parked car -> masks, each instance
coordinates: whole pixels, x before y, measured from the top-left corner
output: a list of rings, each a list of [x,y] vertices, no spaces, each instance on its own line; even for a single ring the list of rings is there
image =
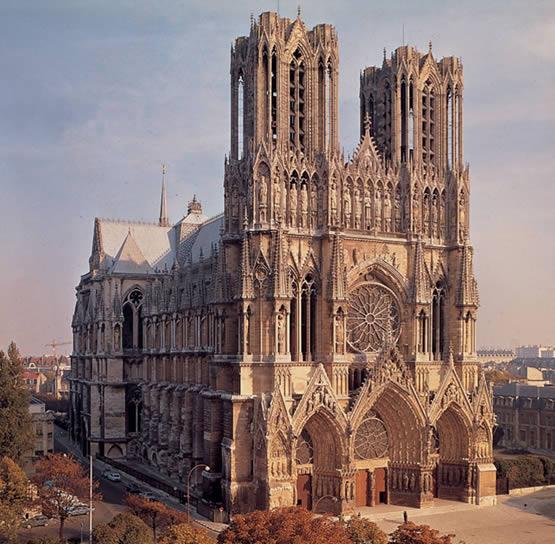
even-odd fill
[[[69,516],[73,516],[88,515],[90,510],[89,507],[83,504],[79,504],[71,509],[69,512]],[[93,511],[95,510],[94,505],[92,509]]]
[[[121,477],[120,473],[113,471],[108,470],[104,471],[103,476],[107,479],[114,482],[119,482],[121,481]]]
[[[41,514],[30,518],[25,520],[24,522],[24,526],[29,529],[33,527],[48,526],[49,518]]]
[[[136,484],[135,483],[131,483],[126,486],[126,491],[130,494],[141,494],[142,492],[141,488]]]
[[[144,492],[139,493],[139,496],[148,500],[157,501],[161,500],[160,499],[160,496],[154,493],[148,491],[144,491]]]

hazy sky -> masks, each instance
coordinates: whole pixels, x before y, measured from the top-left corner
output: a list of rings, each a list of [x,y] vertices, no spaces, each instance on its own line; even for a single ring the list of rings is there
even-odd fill
[[[195,192],[210,215],[223,207],[222,179],[224,154],[229,150],[229,49],[233,38],[248,33],[250,13],[276,9],[277,1],[0,0],[0,348],[14,338],[25,353],[41,354],[52,339],[69,340],[75,285],[88,269],[94,216],[155,220],[158,212],[161,162],[167,162],[171,219],[178,220],[185,212],[187,202]],[[555,1],[489,0],[384,1],[358,0],[306,0],[302,2],[302,16],[309,26],[328,21],[336,26],[340,40],[340,125],[342,146],[350,153],[358,137],[358,77],[360,68],[382,62],[382,50],[401,45],[403,24],[406,41],[424,51],[431,38],[435,55],[461,55],[465,72],[465,159],[470,163],[472,183],[472,238],[476,248],[475,262],[480,288],[479,345],[511,345],[517,343],[554,343],[555,272],[554,215],[555,177]],[[281,0],[280,13],[295,18],[297,1]]]

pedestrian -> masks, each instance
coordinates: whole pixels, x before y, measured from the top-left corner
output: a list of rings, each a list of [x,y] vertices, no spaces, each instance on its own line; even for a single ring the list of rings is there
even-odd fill
[[[408,516],[407,511],[403,511],[403,515],[404,523],[406,524],[408,521]]]

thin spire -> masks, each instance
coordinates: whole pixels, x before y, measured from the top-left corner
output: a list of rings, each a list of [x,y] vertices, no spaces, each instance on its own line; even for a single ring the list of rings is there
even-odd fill
[[[165,177],[166,173],[166,166],[164,163],[162,166],[162,181],[161,198],[160,207],[159,226],[166,227],[170,227],[167,210],[167,198],[166,181]]]

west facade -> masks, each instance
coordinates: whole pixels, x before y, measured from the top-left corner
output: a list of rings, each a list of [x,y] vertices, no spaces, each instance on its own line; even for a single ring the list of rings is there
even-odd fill
[[[264,12],[231,49],[231,151],[225,162],[224,213],[208,219],[194,198],[184,218],[172,226],[167,218],[164,181],[159,223],[153,225],[96,219],[89,270],[77,288],[71,397],[72,434],[86,452],[144,462],[177,482],[185,480],[191,468],[204,462],[211,472],[195,472],[197,494],[233,513],[294,504],[340,512],[381,502],[418,506],[430,505],[436,497],[481,504],[495,501],[495,469],[492,463],[493,396],[478,362],[475,339],[478,299],[469,234],[470,175],[463,161],[463,68],[457,57],[435,59],[431,48],[423,55],[408,45],[399,48],[378,67],[363,69],[360,80],[361,140],[351,158],[343,157],[338,140],[339,41],[332,25],[322,24],[310,29],[302,21]]]

